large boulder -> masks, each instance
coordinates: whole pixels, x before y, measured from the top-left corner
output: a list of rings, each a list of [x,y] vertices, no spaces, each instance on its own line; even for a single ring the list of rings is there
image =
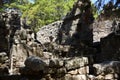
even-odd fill
[[[119,74],[120,72],[120,62],[118,61],[106,61],[104,62],[103,62],[99,64],[94,64],[93,67],[95,67],[96,71],[96,74],[99,75],[101,74],[104,75],[108,74],[115,73]]]
[[[34,71],[38,72],[41,71],[45,70],[45,69],[47,65],[46,64],[41,58],[33,56],[31,56],[27,58],[25,62],[25,66],[31,70]]]

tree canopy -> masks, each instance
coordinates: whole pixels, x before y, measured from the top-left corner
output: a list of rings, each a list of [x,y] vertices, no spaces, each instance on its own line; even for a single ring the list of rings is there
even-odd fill
[[[32,26],[32,30],[33,28],[35,31],[39,30],[37,29],[44,25],[46,25],[50,23],[55,21],[60,20],[65,16],[67,12],[69,12],[73,5],[76,0],[34,0],[34,3],[32,3],[28,0],[8,0],[4,1],[0,0],[2,1],[1,3],[3,4],[0,4],[2,6],[1,10],[8,8],[20,9],[18,10],[20,10],[22,14],[22,18],[25,19],[26,19],[28,25]]]
[[[32,29],[36,31],[41,27],[44,25],[46,25],[50,23],[55,21],[60,20],[70,11],[73,5],[77,0],[33,0],[34,2],[35,3],[31,3],[30,0],[0,0],[0,5],[1,9],[0,10],[2,11],[8,8],[8,9],[11,8],[20,10],[22,14],[22,18],[25,19],[28,25],[32,26]],[[93,12],[95,19],[98,15],[98,11],[100,7],[104,4],[104,0],[97,0],[95,4],[92,4],[93,8]],[[114,7],[116,8],[114,9],[119,8],[120,0],[110,0],[108,1],[114,3],[112,7],[112,8]],[[110,13],[108,12],[110,9],[110,5],[106,5],[102,8],[107,11],[107,13]],[[107,10],[108,8],[109,10]]]

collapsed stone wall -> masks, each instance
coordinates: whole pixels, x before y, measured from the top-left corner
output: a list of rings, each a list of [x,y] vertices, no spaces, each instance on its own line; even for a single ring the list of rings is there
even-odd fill
[[[96,20],[95,22],[94,20],[93,27],[93,42],[100,42],[100,39],[105,37],[106,36],[107,36],[114,31],[112,31],[112,27],[113,21],[111,20],[99,20],[101,21]]]
[[[41,80],[45,80],[43,79],[48,80],[46,79],[51,80],[72,80],[70,79],[75,80],[79,79],[78,80],[81,78],[81,79],[84,78],[84,80],[87,80],[87,75],[89,72],[89,67],[87,66],[88,64],[88,59],[86,57],[80,58],[81,57],[67,58],[59,58],[47,59],[45,60],[41,58],[33,56],[32,56],[28,58],[27,59],[25,62],[25,67],[20,69],[21,74],[24,75],[39,75],[37,76],[43,75],[39,78],[41,78]]]
[[[92,22],[92,17],[89,19],[89,18],[85,18],[87,17],[84,12],[81,16],[81,8],[80,10],[78,6],[81,6],[81,2],[78,1],[71,12],[71,13],[68,14],[64,20],[57,23],[58,22],[53,23],[51,26],[54,27],[55,25],[55,27],[58,32],[55,31],[58,35],[58,36],[55,34],[53,34],[52,33],[53,28],[50,28],[51,30],[50,34],[52,34],[51,36],[49,36],[49,34],[46,37],[45,35],[41,35],[42,34],[44,33],[44,29],[46,31],[50,26],[50,25],[46,26],[45,27],[47,28],[42,28],[42,32],[41,30],[36,34],[38,34],[38,38],[39,42],[40,40],[39,34],[44,38],[44,36],[45,36],[47,40],[43,40],[45,41],[49,40],[50,44],[53,43],[56,45],[53,45],[52,50],[55,50],[54,46],[58,45],[59,46],[58,49],[59,51],[57,52],[66,52],[62,54],[70,54],[69,56],[80,56],[82,52],[83,53],[85,57],[85,55],[88,51],[89,56],[92,52],[93,57],[94,56],[93,60],[97,62],[102,62],[104,63],[97,64],[97,66],[92,64],[89,64],[90,72],[89,74],[93,73],[92,74],[94,75],[88,75],[95,79],[101,80],[108,79],[112,80],[113,79],[119,79],[119,69],[117,73],[116,70],[115,72],[116,68],[119,68],[119,66],[117,67],[110,64],[113,63],[119,65],[119,61],[118,62],[114,62],[114,60],[118,60],[120,60],[116,58],[119,58],[119,37],[117,36],[115,35],[110,37],[107,37],[107,41],[104,37],[108,36],[113,33],[116,32],[115,29],[116,25],[113,20],[104,20],[96,21],[91,25],[90,26],[89,20]],[[112,44],[115,46],[116,44],[117,46],[112,49],[110,48],[113,47]],[[53,38],[52,40],[49,38],[53,35],[54,35],[56,35],[51,38]],[[87,21],[83,21],[86,19],[88,20],[88,24],[87,25]],[[114,59],[110,58],[114,56]],[[109,62],[103,62],[104,61],[108,60],[107,61]],[[114,52],[116,54],[111,54]],[[115,40],[116,42],[112,41]],[[113,39],[110,39],[111,37]],[[97,44],[95,43],[96,41],[97,43]],[[80,44],[80,45],[78,44],[79,42]],[[88,16],[90,17],[90,15]],[[56,27],[57,25],[57,29]],[[114,37],[116,36],[116,38]],[[66,48],[67,46],[67,50]],[[107,64],[107,68],[106,66]],[[80,5],[77,5],[78,4]],[[104,39],[101,39],[102,38]],[[94,44],[91,44],[92,43]],[[83,47],[84,46],[86,47]],[[69,52],[70,50],[70,53]],[[94,54],[95,53],[97,54]],[[108,61],[109,60],[111,61]]]
[[[104,46],[109,40],[109,38],[106,42],[105,39],[101,40],[101,38],[103,38],[114,32],[113,27],[114,29],[116,25],[113,24],[114,21],[110,20],[106,20],[96,21],[92,24],[94,25],[89,25],[92,23],[93,19],[88,13],[89,17],[87,17],[86,13],[82,12],[81,14],[82,10],[78,8],[83,7],[83,4],[78,0],[78,1],[75,5],[72,11],[67,15],[63,21],[53,23],[53,24],[46,26],[41,30],[37,33],[39,42],[43,38],[44,39],[43,44],[48,41],[51,46],[52,44],[52,48],[50,49],[54,50],[57,48],[58,52],[61,53],[65,54],[64,57],[67,53],[67,57],[70,56],[83,56],[82,53],[85,55],[88,51],[89,56],[92,52],[93,57],[94,56],[93,60],[97,62],[101,62],[105,60],[114,60],[117,58],[113,59],[106,53],[106,50],[110,52],[109,47],[111,44]],[[117,73],[115,68],[119,68],[119,62],[109,61],[108,62],[104,62],[99,64],[95,64],[93,63],[88,65],[90,70],[91,71],[87,74],[87,79],[86,78],[86,76],[83,75],[85,80],[86,80],[90,80],[88,78],[88,76],[92,78],[92,79],[96,79],[101,80],[108,79],[112,80],[113,79],[119,79],[119,69]],[[74,76],[77,76],[78,80],[81,78],[80,75],[75,74]],[[42,34],[46,33],[43,31],[48,31],[49,31],[47,36]],[[118,41],[114,43],[114,45],[119,43],[119,39],[117,39]],[[97,42],[99,43],[97,46],[93,44],[95,43],[93,42]],[[99,49],[101,50],[96,51],[97,47],[101,48]],[[110,49],[114,51],[116,51],[116,46],[114,49]],[[112,39],[111,41],[110,39],[110,43],[113,43]],[[55,31],[55,35],[54,33],[51,32],[54,31]],[[113,64],[117,64],[118,66],[118,67],[115,65]],[[78,70],[73,70],[73,72],[74,72]],[[72,80],[74,79],[70,78],[68,79]],[[39,36],[39,35],[43,37],[41,38]],[[50,28],[51,25],[52,27],[53,28]],[[55,30],[54,30],[53,26],[54,28],[55,26]],[[49,29],[49,28],[51,29],[50,32]],[[55,51],[51,51],[49,52],[53,52]],[[119,47],[118,45],[117,50]],[[58,35],[56,35],[57,32]],[[58,46],[58,49],[57,47],[55,46]],[[91,22],[88,21],[90,20]],[[102,52],[103,54],[100,53]],[[113,63],[112,65],[110,64]],[[118,54],[117,56],[119,56]],[[106,66],[107,64],[107,68]],[[70,74],[69,76],[71,76]],[[109,49],[106,49],[107,48]],[[95,53],[97,54],[94,54]],[[93,75],[90,75],[91,74]]]
[[[48,58],[46,59],[33,56],[31,56],[27,58],[25,62],[25,67],[20,68],[20,71],[21,75],[28,76],[28,75],[31,76],[39,76],[39,79],[44,80],[108,80],[106,79],[110,80],[114,79],[119,80],[120,76],[119,78],[120,68],[119,70],[120,66],[120,61],[107,61],[97,64],[95,64],[91,65],[90,63],[91,61],[86,57],[77,57],[61,58]],[[25,77],[25,79],[30,79],[27,77]]]
[[[93,30],[91,25],[94,19],[92,13],[90,9],[91,9],[90,1],[87,1],[79,0],[74,4],[73,8],[70,13],[67,14],[63,20],[63,21],[56,22],[51,24],[52,25],[43,26],[45,27],[41,28],[39,32],[37,32],[37,37],[38,35],[37,40],[41,42],[43,43],[41,44],[45,44],[48,43],[48,45],[51,44],[53,44],[53,49],[52,49],[55,54],[59,52],[61,54],[59,55],[66,56],[81,56],[83,54],[87,55],[88,53],[89,55],[89,50],[93,51],[93,49],[91,47],[93,41],[93,37],[92,30]],[[56,50],[54,47],[56,47],[56,46],[60,47]],[[48,31],[48,33],[45,32]],[[63,47],[63,49],[60,48]],[[64,49],[68,48],[67,49],[67,50]]]
[[[18,68],[22,66],[24,66],[24,62],[28,56],[32,55],[41,56],[42,56],[42,49],[40,45],[41,45],[40,43],[36,42],[35,35],[35,33],[31,30],[29,26],[24,25],[20,17],[19,12],[18,10],[12,10],[10,9],[9,11],[2,13],[1,14],[0,22],[1,20],[0,29],[0,37],[2,41],[0,41],[1,43],[0,49],[1,55],[4,51],[6,53],[6,57],[7,55],[9,62],[8,60],[8,65],[7,65],[10,70],[8,71],[11,73],[15,73],[15,74],[19,72],[15,69],[18,67]]]

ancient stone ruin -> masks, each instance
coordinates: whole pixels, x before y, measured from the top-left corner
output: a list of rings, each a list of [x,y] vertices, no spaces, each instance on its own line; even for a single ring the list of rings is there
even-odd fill
[[[119,55],[120,51],[120,47],[119,42],[120,44],[119,33],[120,29],[119,28],[120,24],[119,20],[114,21],[112,20],[102,20],[100,21],[94,20],[91,9],[91,4],[89,0],[78,0],[74,5],[72,10],[66,16],[62,21],[58,21],[48,25],[44,26],[36,33],[35,32],[31,30],[31,27],[26,25],[25,20],[20,18],[19,11],[17,10],[10,10],[3,13],[1,13],[0,20],[0,44],[1,42],[0,49],[0,80],[119,80],[120,78],[120,57]]]

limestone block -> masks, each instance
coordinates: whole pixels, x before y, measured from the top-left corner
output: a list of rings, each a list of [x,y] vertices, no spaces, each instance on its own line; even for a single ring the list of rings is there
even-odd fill
[[[114,79],[114,75],[112,74],[107,74],[106,76],[105,74],[105,78],[106,80],[110,80]]]
[[[105,74],[114,73],[120,73],[120,62],[118,61],[104,61],[104,62],[97,64],[92,65],[96,68],[96,74],[101,74],[101,73]]]
[[[88,58],[84,57],[82,58],[76,57],[71,59],[65,60],[65,66],[67,69],[68,70],[79,68],[84,66],[88,64]]]
[[[77,70],[79,74],[88,74],[89,72],[89,67],[87,66],[83,67],[82,67],[78,69]]]
[[[105,80],[104,77],[105,76],[99,75],[96,77],[96,79],[101,80]]]
[[[116,73],[114,73],[114,78],[117,79],[119,78],[119,75]]]

